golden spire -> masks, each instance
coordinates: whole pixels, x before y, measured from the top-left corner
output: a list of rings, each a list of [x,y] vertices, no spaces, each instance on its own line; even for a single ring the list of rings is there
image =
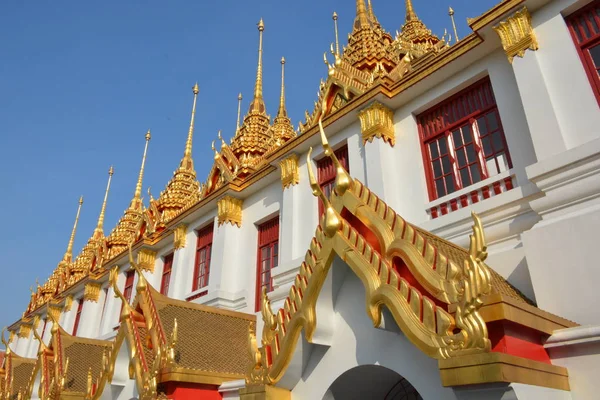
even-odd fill
[[[357,0],[356,3],[357,13],[354,24],[354,28],[356,29],[360,28],[367,27],[369,26],[367,10],[365,5],[364,0]]]
[[[285,62],[286,62],[284,57],[282,57],[281,60],[281,88],[280,101],[278,113],[277,115],[280,116],[287,116],[287,113],[285,105],[285,83],[284,78]]]
[[[372,4],[371,0],[368,0],[368,14],[370,21],[374,24],[379,24],[379,23],[374,13]]]
[[[259,38],[258,61],[257,74],[254,91],[254,98],[250,106],[249,112],[256,112],[263,113],[265,110],[265,106],[263,98],[262,77],[263,73],[262,58],[263,49],[262,45],[263,39],[264,23],[261,17],[258,24]]]
[[[338,16],[337,14],[334,10],[332,18],[334,22],[335,42],[336,55],[340,56],[339,55],[340,53],[339,50],[339,45],[338,30],[338,26],[337,24]]]
[[[94,239],[101,239],[104,235],[103,230],[103,226],[108,195],[110,187],[112,177],[114,173],[113,167],[111,166],[108,173],[109,177],[102,206],[100,215],[93,235]]]
[[[241,91],[238,95],[238,105],[237,116],[236,133],[238,129],[239,131],[240,126],[240,122],[241,106],[242,99],[242,95]]]
[[[406,2],[406,19],[407,23],[409,21],[418,20],[418,18],[414,10],[413,3],[412,5],[412,0],[405,0]]]
[[[141,203],[142,184],[147,153],[148,145],[151,138],[151,132],[149,128],[145,136],[146,141],[140,170],[134,194],[134,196],[130,205],[130,208],[137,208]]]
[[[452,7],[449,7],[448,15],[450,16],[453,28],[454,33],[455,43],[458,42],[459,38],[458,37],[457,28],[455,22],[454,15],[455,13]]]
[[[199,92],[199,88],[197,82],[193,87],[193,91],[194,97],[190,123],[183,159],[181,160],[180,167],[188,169],[193,169],[192,150],[192,145],[194,128],[195,116],[197,100],[197,96]]]
[[[67,250],[66,251],[63,257],[63,261],[69,263],[72,261],[72,251],[76,232],[81,209],[83,202],[83,196],[81,196],[78,203],[78,208],[74,224],[68,244]]]

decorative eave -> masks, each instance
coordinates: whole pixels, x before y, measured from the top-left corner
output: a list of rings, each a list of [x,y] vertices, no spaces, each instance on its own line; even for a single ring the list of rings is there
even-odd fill
[[[244,362],[247,362],[246,337],[251,325],[255,324],[255,316],[168,298],[160,294],[147,282],[130,252],[130,262],[138,274],[138,282],[134,307],[125,302],[121,316],[121,330],[118,335],[128,340],[133,374],[137,384],[141,399],[152,399],[158,396],[158,383],[169,381],[218,385],[226,381],[244,378]],[[116,270],[111,275],[111,279],[116,295],[125,300],[116,283]],[[227,346],[217,346],[224,336],[228,338]],[[220,367],[216,368],[214,362],[218,358]],[[220,354],[214,350],[218,348],[223,349]],[[198,325],[204,327],[202,331],[197,330]]]

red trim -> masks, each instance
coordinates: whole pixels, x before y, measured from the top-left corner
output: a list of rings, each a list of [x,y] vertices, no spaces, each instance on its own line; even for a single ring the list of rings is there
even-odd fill
[[[135,275],[135,270],[131,270],[126,273],[126,280],[123,292],[123,294],[128,303],[130,303],[133,290],[134,281]]]
[[[187,298],[186,297],[186,301],[192,301],[196,299],[204,296],[208,294],[208,290],[204,290],[204,291],[198,293]]]
[[[595,96],[600,105],[600,77],[598,71],[600,65],[595,65],[589,53],[590,49],[600,44],[600,0],[596,0],[566,18],[566,22],[583,65],[587,76]]]
[[[173,261],[174,253],[170,253],[164,257],[164,261],[163,268],[161,283],[160,293],[166,296],[168,295],[168,291],[170,284],[172,267]]]
[[[504,353],[546,363],[551,364],[550,359],[542,343],[543,338],[540,333],[528,328],[509,321],[502,320],[487,323],[489,338],[492,343],[492,351]]]
[[[40,336],[42,340],[44,337],[44,336],[47,324],[47,319],[48,318],[44,319],[44,323],[42,331]],[[1,361],[0,364],[1,366]]]
[[[72,336],[76,336],[81,316],[84,300],[85,299],[81,298],[78,303],[78,308],[77,308],[75,320],[73,330]]]
[[[218,385],[214,385],[169,381],[171,382],[162,383],[163,389],[169,399],[180,400],[190,400],[194,399],[211,400],[222,400],[222,395],[218,390]]]
[[[211,257],[214,227],[214,223],[211,224],[201,229],[197,233],[197,238],[196,253],[194,267],[194,272],[192,286],[192,291],[208,286],[209,281]]]
[[[271,273],[272,269],[278,265],[278,261],[279,251],[278,247],[279,237],[279,215],[274,218],[258,226],[257,264],[255,310],[260,311],[260,299],[263,286],[267,288],[267,293],[273,290]]]

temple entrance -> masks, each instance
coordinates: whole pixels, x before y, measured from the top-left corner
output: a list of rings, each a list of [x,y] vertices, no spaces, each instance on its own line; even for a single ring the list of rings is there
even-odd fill
[[[353,368],[345,372],[336,379],[331,385],[322,400],[362,400],[366,399],[375,400],[422,400],[421,396],[411,383],[399,374],[388,368],[376,365],[361,365]]]

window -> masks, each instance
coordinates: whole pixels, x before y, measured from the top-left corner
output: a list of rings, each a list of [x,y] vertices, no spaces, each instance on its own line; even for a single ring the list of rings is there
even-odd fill
[[[325,157],[318,161],[317,160],[318,178],[318,182],[323,192],[328,199],[335,185],[336,171],[332,159],[329,157]],[[349,172],[348,153],[348,147],[345,145],[334,152],[343,167]],[[323,204],[319,198],[319,215],[323,215]]]
[[[417,116],[430,200],[439,198],[495,175],[512,167],[509,153],[489,78],[486,78]]]
[[[260,300],[263,287],[266,287],[268,293],[274,289],[272,285],[271,270],[278,265],[278,250],[279,228],[279,216],[278,216],[258,226],[258,247],[256,305],[256,311],[260,311]]]
[[[124,289],[123,294],[128,303],[130,303],[133,290],[135,274],[135,270],[131,270],[126,273],[126,280]]]
[[[78,303],[78,306],[75,318],[74,326],[72,335],[75,336],[77,335],[78,328],[82,311],[84,300],[85,299],[81,298]]]
[[[600,103],[600,4],[600,0],[596,0],[567,18],[567,24],[578,51],[591,84],[597,99]]]
[[[198,231],[197,235],[198,237],[197,241],[193,283],[192,290],[194,291],[202,288],[208,286],[210,269],[211,252],[213,237],[213,229],[214,225],[210,223],[210,225]]]
[[[162,275],[161,286],[160,293],[166,296],[168,295],[168,290],[169,288],[174,254],[172,253],[164,257],[164,263]]]

